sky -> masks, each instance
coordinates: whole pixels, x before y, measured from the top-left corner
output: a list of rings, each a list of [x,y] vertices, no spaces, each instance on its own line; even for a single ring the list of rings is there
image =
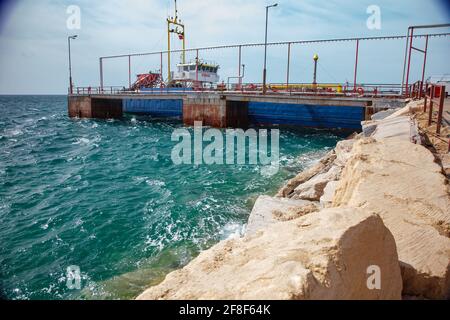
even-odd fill
[[[166,18],[173,13],[173,0],[17,0],[0,3],[0,94],[66,94],[68,85],[68,35],[78,34],[78,38],[72,42],[72,66],[75,86],[99,86],[99,57],[120,54],[161,51],[167,49]],[[268,42],[393,35],[405,35],[409,25],[450,23],[450,7],[448,1],[436,0],[278,0],[278,6],[269,10]],[[178,0],[179,16],[186,25],[187,48],[202,47],[229,44],[264,43],[265,7],[277,0]],[[291,51],[290,82],[312,82],[313,54],[319,54],[318,82],[352,82],[354,73],[355,42],[342,42],[311,45],[293,45]],[[364,41],[359,46],[358,83],[401,83],[406,40]],[[450,37],[430,38],[426,76],[450,74]],[[223,81],[238,74],[238,49],[201,51],[200,56],[204,61],[214,61],[221,66],[219,73]],[[269,46],[268,51],[268,82],[286,82],[287,46]],[[262,47],[242,49],[242,63],[246,65],[244,82],[261,82],[264,52]],[[128,59],[106,60],[104,67],[105,85],[128,86]],[[134,81],[136,74],[160,70],[160,55],[132,58],[131,74]],[[411,77],[414,81],[420,79],[423,56],[419,53],[413,53]],[[180,55],[176,52],[172,56],[172,70],[180,59]],[[450,28],[420,31],[435,33],[450,32]],[[70,11],[72,5],[80,9],[79,19]],[[167,73],[167,57],[163,56],[163,72]],[[173,37],[173,46],[180,49],[180,42]],[[417,40],[415,46],[424,47],[424,40]],[[375,5],[381,15],[374,15],[373,9]],[[191,60],[195,57],[189,52],[187,59]]]

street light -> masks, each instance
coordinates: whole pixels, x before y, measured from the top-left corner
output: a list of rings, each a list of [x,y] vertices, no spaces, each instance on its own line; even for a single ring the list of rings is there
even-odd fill
[[[71,40],[75,40],[78,36],[79,35],[73,35],[68,37],[69,58],[69,89],[70,94],[73,94],[73,86],[72,75],[71,58]]]
[[[267,71],[266,67],[267,57],[267,42],[268,24],[268,14],[269,8],[276,7],[278,6],[278,3],[275,3],[275,4],[267,6],[266,7],[266,18],[265,37],[265,48],[264,61],[263,80],[263,94],[267,93],[266,92],[266,79]]]

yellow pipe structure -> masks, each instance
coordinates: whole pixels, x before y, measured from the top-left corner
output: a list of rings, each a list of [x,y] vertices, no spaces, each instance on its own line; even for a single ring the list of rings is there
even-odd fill
[[[170,63],[171,59],[170,54],[171,56],[171,39],[170,37],[171,33],[175,33],[179,36],[182,36],[182,42],[183,40],[182,49],[182,63],[185,64],[186,62],[186,57],[185,53],[186,47],[185,27],[178,18],[177,4],[175,0],[175,17],[173,18],[168,18],[167,21],[168,43],[168,82],[172,81],[171,80],[171,67]],[[175,29],[171,29],[172,25],[176,26]],[[178,27],[182,27],[180,31],[179,32]]]
[[[271,88],[280,90],[287,89],[293,89],[310,88],[314,88],[314,86],[322,88],[337,88],[337,89],[341,88],[342,91],[342,85],[340,84],[315,84],[317,85],[311,84],[288,84],[290,85],[282,84],[276,84],[274,85],[270,85]]]

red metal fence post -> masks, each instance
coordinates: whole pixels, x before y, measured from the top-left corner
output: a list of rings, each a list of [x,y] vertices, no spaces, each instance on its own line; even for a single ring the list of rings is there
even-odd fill
[[[411,61],[412,48],[413,40],[414,28],[411,28],[410,41],[409,53],[407,69],[406,78],[406,82],[405,87],[406,85],[406,90],[405,95],[408,96],[408,94],[409,86],[408,88],[409,82],[410,67]]]
[[[419,96],[420,99],[422,96],[423,91],[423,86],[425,74],[427,58],[428,45],[428,41],[429,37],[427,34],[425,42],[424,59],[422,74],[421,86]]]
[[[431,85],[430,90],[431,90],[430,99],[430,106],[429,113],[428,126],[430,126],[432,122],[433,104],[434,95],[435,87],[434,85]]]
[[[427,108],[427,102],[428,94],[427,96],[428,88],[428,84],[426,84],[425,87],[424,102],[424,112],[426,112]]]
[[[441,125],[442,121],[443,111],[445,95],[445,86],[439,86],[440,90],[440,94],[439,107],[436,132],[438,134],[440,134]]]
[[[406,42],[404,60],[403,73],[402,80],[401,95],[404,96],[405,94],[405,77],[407,60],[409,36],[410,32],[410,28],[408,28],[408,30],[406,38]]]

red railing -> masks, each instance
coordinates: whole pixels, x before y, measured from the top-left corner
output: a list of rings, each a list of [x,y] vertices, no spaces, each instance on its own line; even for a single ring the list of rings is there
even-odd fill
[[[422,81],[417,81],[417,82],[411,85],[410,88],[409,92],[410,94],[410,98],[415,99],[421,99],[424,97],[425,93],[425,87]]]
[[[430,84],[426,84],[424,92],[425,92],[424,97],[424,112],[426,113],[428,109],[428,126],[432,125],[433,119],[433,114],[434,106],[436,105],[438,109],[436,124],[436,137],[443,141],[445,141],[440,135],[443,117],[444,106],[446,93],[445,92],[445,86],[441,85]],[[450,152],[450,138],[448,144],[448,152]]]
[[[440,134],[440,130],[441,128],[444,105],[445,97],[445,86],[441,85],[427,84],[425,91],[424,112],[427,112],[427,108],[429,110],[428,125],[430,126],[432,123],[433,112],[433,108],[435,104],[438,106],[438,114],[437,119],[436,134]]]

